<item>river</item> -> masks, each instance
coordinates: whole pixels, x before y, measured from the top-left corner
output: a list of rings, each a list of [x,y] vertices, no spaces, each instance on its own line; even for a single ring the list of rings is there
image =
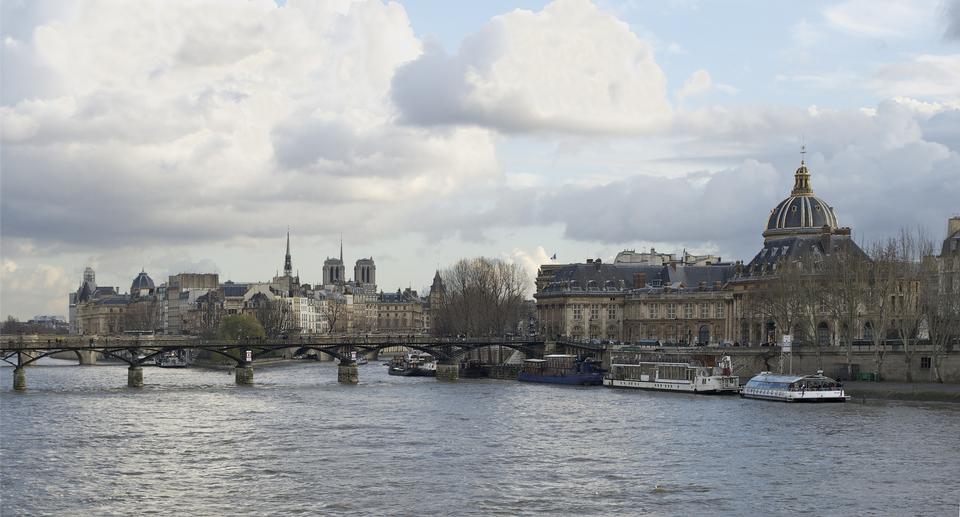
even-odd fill
[[[0,368],[0,514],[5,515],[667,515],[852,515],[957,515],[960,498],[960,405],[870,401],[866,404],[798,405],[720,397],[476,380],[442,383],[430,378],[392,378],[377,361],[360,367],[360,385],[340,386],[332,363],[292,363],[256,368],[254,387],[236,387],[231,370],[144,368],[144,388],[128,389],[125,366],[70,366],[56,359],[26,369],[28,392],[12,392],[12,368]]]

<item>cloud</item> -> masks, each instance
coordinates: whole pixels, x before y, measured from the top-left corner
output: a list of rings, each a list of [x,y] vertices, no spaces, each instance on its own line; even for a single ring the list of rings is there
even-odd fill
[[[75,287],[62,267],[43,263],[37,264],[19,265],[12,260],[5,259],[0,270],[0,281],[3,285],[0,295],[0,304],[6,312],[3,316],[17,314],[24,306],[46,314],[66,316],[66,293]],[[35,314],[25,315],[21,314],[22,319]]]
[[[908,2],[896,0],[849,0],[824,8],[822,13],[827,23],[835,29],[861,36],[884,38],[901,38],[913,33],[918,33],[933,23],[938,0],[923,0]]]
[[[587,0],[556,0],[537,13],[517,10],[494,18],[475,34],[465,39],[457,54],[449,57],[439,49],[428,49],[423,56],[399,69],[393,83],[393,97],[406,123],[424,126],[455,124],[477,125],[505,132],[631,133],[659,129],[670,120],[671,107],[666,97],[666,78],[654,59],[650,45],[636,36],[625,23],[602,11]]]
[[[946,40],[960,41],[960,0],[944,0],[945,28],[944,36]]]
[[[365,203],[418,203],[502,180],[492,133],[482,129],[411,127],[396,124],[397,112],[388,92],[397,68],[417,58],[423,51],[400,4],[375,1],[289,2],[279,7],[273,1],[259,0],[238,4],[230,2],[130,4],[92,1],[52,10],[45,2],[32,2],[17,9],[4,4],[5,23],[15,27],[4,48],[4,85],[23,90],[12,78],[42,79],[30,97],[4,96],[3,119],[4,182],[0,210],[4,239],[31,238],[43,249],[54,243],[74,249],[218,241],[276,235],[294,218],[309,232],[333,232],[349,223],[365,236],[388,235],[412,221],[399,221],[394,210],[372,210]]]
[[[686,98],[702,95],[715,90],[732,95],[738,93],[738,89],[732,86],[724,84],[714,83],[710,75],[706,70],[701,69],[694,72],[687,80],[681,89],[676,94],[678,100],[682,100]]]
[[[875,78],[875,88],[883,95],[888,97],[907,96],[947,101],[960,102],[960,54],[939,55],[923,54],[906,61],[884,65],[877,72]]]

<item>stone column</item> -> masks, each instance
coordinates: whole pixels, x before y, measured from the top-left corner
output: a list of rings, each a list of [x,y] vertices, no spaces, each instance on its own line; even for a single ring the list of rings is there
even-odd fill
[[[235,367],[235,380],[236,384],[241,385],[253,385],[253,367],[248,363],[243,363],[245,364]]]
[[[341,361],[338,367],[338,382],[342,384],[358,384],[358,368],[356,363],[352,361],[347,361],[341,360]]]
[[[14,368],[13,385],[13,389],[16,391],[25,391],[27,388],[25,372],[24,368],[22,366],[18,366]]]
[[[437,362],[436,367],[436,379],[439,381],[455,381],[459,379],[459,363],[452,363]]]
[[[128,369],[128,387],[134,388],[143,387],[143,370],[141,366],[137,365],[138,366],[130,366]]]

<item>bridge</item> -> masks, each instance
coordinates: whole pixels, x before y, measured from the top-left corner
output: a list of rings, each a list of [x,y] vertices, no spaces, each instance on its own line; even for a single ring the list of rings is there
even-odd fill
[[[298,336],[282,339],[207,340],[191,336],[128,336],[0,335],[0,360],[14,367],[13,388],[19,391],[27,389],[25,367],[45,357],[66,352],[76,354],[80,364],[92,364],[97,354],[113,358],[128,365],[128,387],[143,387],[143,365],[152,363],[163,353],[184,350],[202,351],[225,358],[235,365],[235,383],[240,384],[253,384],[253,361],[280,350],[294,349],[297,356],[312,350],[339,359],[338,382],[345,384],[356,384],[359,379],[355,357],[378,352],[384,348],[403,347],[427,353],[436,358],[436,378],[441,381],[458,380],[461,361],[470,351],[493,346],[500,346],[520,351],[528,357],[540,357],[545,351],[545,342],[537,337],[437,337],[421,335],[340,335]]]

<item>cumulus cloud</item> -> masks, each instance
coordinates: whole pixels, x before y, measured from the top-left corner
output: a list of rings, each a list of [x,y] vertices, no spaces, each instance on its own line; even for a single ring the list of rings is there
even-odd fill
[[[417,60],[402,67],[393,81],[393,97],[407,123],[419,125],[472,124],[494,128],[504,132],[537,131],[583,133],[637,132],[660,128],[669,121],[671,107],[666,97],[666,78],[656,62],[650,45],[635,35],[626,24],[586,0],[556,0],[537,13],[517,10],[494,18],[477,33],[465,39],[456,55],[449,56],[439,49],[430,49]]]
[[[373,211],[357,202],[391,202],[401,198],[411,203],[501,179],[492,136],[485,130],[398,126],[389,91],[396,68],[420,56],[421,47],[400,4],[371,1],[291,1],[280,7],[268,0],[237,4],[230,2],[130,4],[92,1],[52,10],[43,1],[5,8],[6,24],[20,27],[4,46],[5,85],[24,71],[24,78],[48,77],[30,96],[5,96],[3,107],[4,185],[0,210],[4,238],[25,237],[80,246],[125,246],[161,242],[204,242],[246,236],[274,235],[292,218],[291,209],[304,227],[330,230],[328,207],[340,223],[363,218],[361,230],[370,236],[390,232],[399,224],[387,211]]]

